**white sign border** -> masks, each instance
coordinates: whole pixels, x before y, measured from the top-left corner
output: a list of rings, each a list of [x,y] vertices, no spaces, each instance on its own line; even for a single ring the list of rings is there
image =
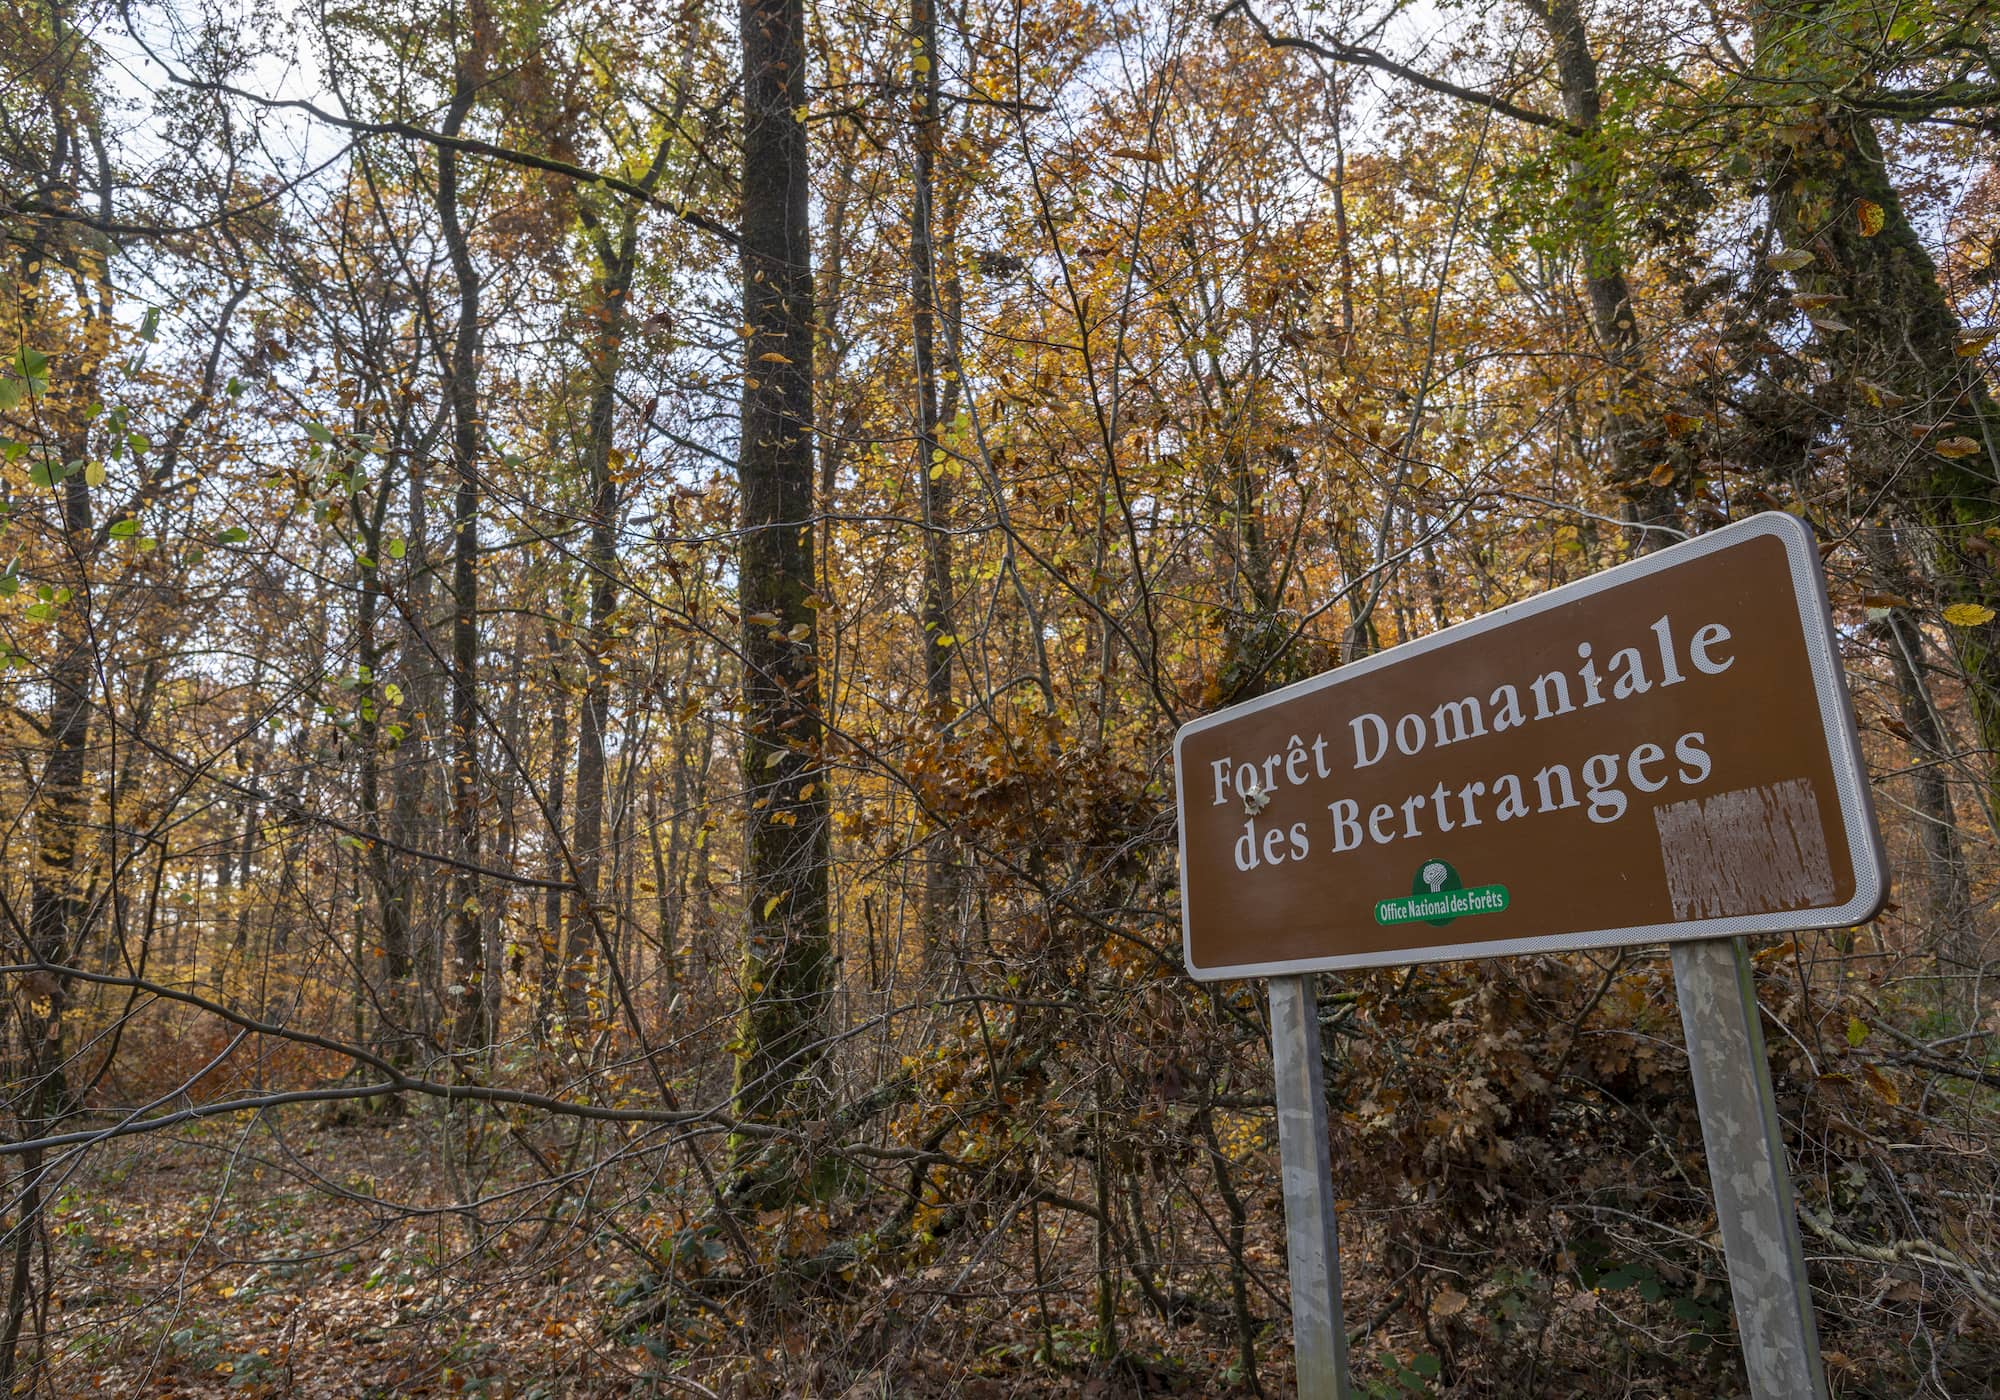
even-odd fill
[[[1831,619],[1831,611],[1814,535],[1806,524],[1791,514],[1776,511],[1763,513],[1209,715],[1187,722],[1176,734],[1174,752],[1184,963],[1192,979],[1206,982],[1681,941],[1852,925],[1874,916],[1887,894],[1885,863]],[[1198,968],[1193,960],[1186,890],[1187,859],[1182,747],[1189,736],[1270,707],[1347,682],[1478,635],[1760,537],[1778,537],[1785,548],[1855,878],[1855,896],[1842,905],[1465,944],[1458,943],[1260,963]]]

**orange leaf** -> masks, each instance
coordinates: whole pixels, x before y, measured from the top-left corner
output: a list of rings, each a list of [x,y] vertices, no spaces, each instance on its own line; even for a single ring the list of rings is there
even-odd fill
[[[1872,238],[1880,232],[1885,222],[1885,211],[1881,205],[1871,200],[1863,199],[1857,201],[1856,209],[1862,236],[1866,238]]]

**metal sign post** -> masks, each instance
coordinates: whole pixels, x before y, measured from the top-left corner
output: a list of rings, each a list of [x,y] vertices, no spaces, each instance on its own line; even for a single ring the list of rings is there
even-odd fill
[[[1751,1392],[1759,1400],[1827,1400],[1812,1305],[1746,942],[1740,938],[1674,944],[1670,951],[1736,1320]]]
[[[1314,977],[1309,974],[1271,979],[1269,986],[1276,1096],[1292,1302],[1295,1357],[1299,1400],[1348,1400],[1348,1351],[1342,1309],[1338,1248]]]

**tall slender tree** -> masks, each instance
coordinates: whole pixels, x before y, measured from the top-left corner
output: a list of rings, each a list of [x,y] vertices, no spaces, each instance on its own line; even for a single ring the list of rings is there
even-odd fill
[[[809,210],[811,174],[806,124],[805,14],[803,0],[748,0],[740,9],[743,113],[740,238],[744,375],[737,471],[743,530],[739,564],[746,812],[744,888],[746,929],[733,1099],[737,1116],[754,1122],[810,1115],[825,1097],[817,1075],[832,971],[828,912],[829,802],[823,744],[813,540],[814,297]],[[737,1140],[737,1162],[746,1161],[753,1141]]]

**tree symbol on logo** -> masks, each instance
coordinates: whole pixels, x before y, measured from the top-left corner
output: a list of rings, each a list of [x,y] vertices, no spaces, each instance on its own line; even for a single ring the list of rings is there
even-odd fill
[[[1433,861],[1423,866],[1419,876],[1433,894],[1440,893],[1444,882],[1449,874],[1449,869],[1443,862]]]

